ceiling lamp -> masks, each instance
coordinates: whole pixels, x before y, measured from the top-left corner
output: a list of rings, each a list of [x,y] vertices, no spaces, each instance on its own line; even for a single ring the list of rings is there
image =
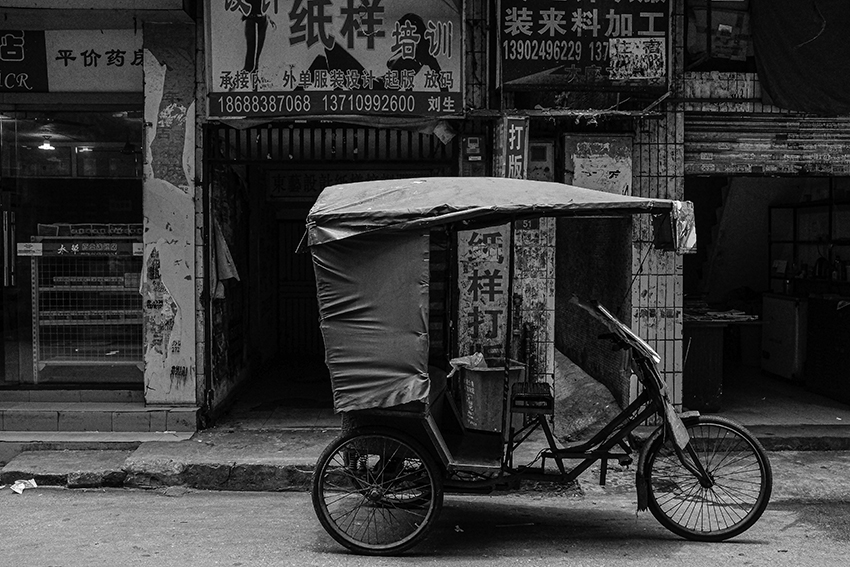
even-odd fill
[[[45,142],[38,146],[38,149],[43,150],[55,150],[54,146],[50,144],[50,136],[44,136]]]

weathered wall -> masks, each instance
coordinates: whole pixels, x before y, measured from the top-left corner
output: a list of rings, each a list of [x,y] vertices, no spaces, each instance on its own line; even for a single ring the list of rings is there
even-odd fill
[[[573,294],[585,300],[597,300],[617,316],[626,319],[628,315],[628,275],[631,268],[632,235],[631,230],[632,222],[628,219],[598,219],[564,218],[557,221],[556,283],[557,287],[555,341],[557,348],[583,370],[608,388],[620,404],[627,404],[629,392],[628,375],[624,376],[625,358],[622,352],[612,351],[609,341],[600,341],[597,336],[606,330],[581,309],[568,303]]]
[[[644,216],[635,220],[635,227],[632,260],[632,328],[655,348],[663,359],[659,366],[675,404],[681,404],[683,297],[683,257],[674,253],[653,249],[651,219]],[[641,121],[636,137],[634,148],[634,195],[644,197],[682,199],[684,191],[683,113],[670,111],[665,113],[663,119]],[[632,383],[632,396],[638,386]]]
[[[211,231],[213,265],[209,275],[212,298],[207,314],[211,327],[209,350],[210,366],[208,403],[214,411],[223,406],[240,383],[244,382],[248,369],[249,325],[251,305],[258,302],[258,296],[251,295],[246,285],[250,282],[247,248],[249,208],[247,197],[250,193],[246,167],[239,165],[222,165],[210,170],[210,187]],[[236,274],[218,270],[218,265],[224,254],[229,255],[236,269]]]
[[[145,24],[145,91],[146,159],[144,175],[144,263],[142,285],[145,337],[145,398],[147,404],[197,405],[197,389],[195,291],[195,74],[195,28],[191,25]]]
[[[651,218],[644,216],[635,219],[632,260],[631,327],[657,351],[662,358],[659,368],[674,404],[680,405],[682,397],[683,257],[674,253],[655,250],[652,245]],[[638,123],[633,149],[633,196],[682,199],[684,194],[684,121],[683,104],[665,104],[661,119],[644,119]],[[682,87],[685,19],[682,0],[677,0],[672,20],[672,37],[671,92],[676,96]],[[632,398],[637,394],[638,384],[634,381],[630,384]]]

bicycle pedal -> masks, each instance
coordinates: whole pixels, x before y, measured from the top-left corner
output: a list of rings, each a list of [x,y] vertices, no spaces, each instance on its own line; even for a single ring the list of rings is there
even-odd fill
[[[626,457],[622,457],[618,458],[618,462],[621,466],[626,467],[632,464],[633,463],[633,459],[629,456],[624,456]]]

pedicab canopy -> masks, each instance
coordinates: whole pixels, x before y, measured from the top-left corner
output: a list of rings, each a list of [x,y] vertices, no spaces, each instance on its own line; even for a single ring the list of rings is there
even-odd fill
[[[695,246],[692,204],[688,202],[634,197],[597,191],[564,184],[503,178],[452,178],[418,178],[364,182],[330,186],[323,191],[307,216],[307,229],[303,243],[312,253],[316,278],[321,326],[337,412],[390,407],[428,400],[430,386],[428,360],[429,260],[429,230],[440,225],[451,225],[461,230],[544,216],[624,216],[655,212],[664,222],[653,222],[662,244],[672,241],[680,252]]]

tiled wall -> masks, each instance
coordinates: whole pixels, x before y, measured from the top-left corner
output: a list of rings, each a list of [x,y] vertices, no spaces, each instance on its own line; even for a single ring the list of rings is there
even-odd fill
[[[662,358],[660,367],[674,403],[680,406],[682,397],[682,307],[683,303],[682,276],[683,263],[682,257],[672,252],[659,251],[652,248],[651,218],[639,217],[635,222],[632,299],[632,327],[658,351]],[[636,133],[634,148],[633,194],[642,197],[682,199],[684,192],[684,118],[682,112],[670,111],[661,119],[648,119],[641,121]]]

